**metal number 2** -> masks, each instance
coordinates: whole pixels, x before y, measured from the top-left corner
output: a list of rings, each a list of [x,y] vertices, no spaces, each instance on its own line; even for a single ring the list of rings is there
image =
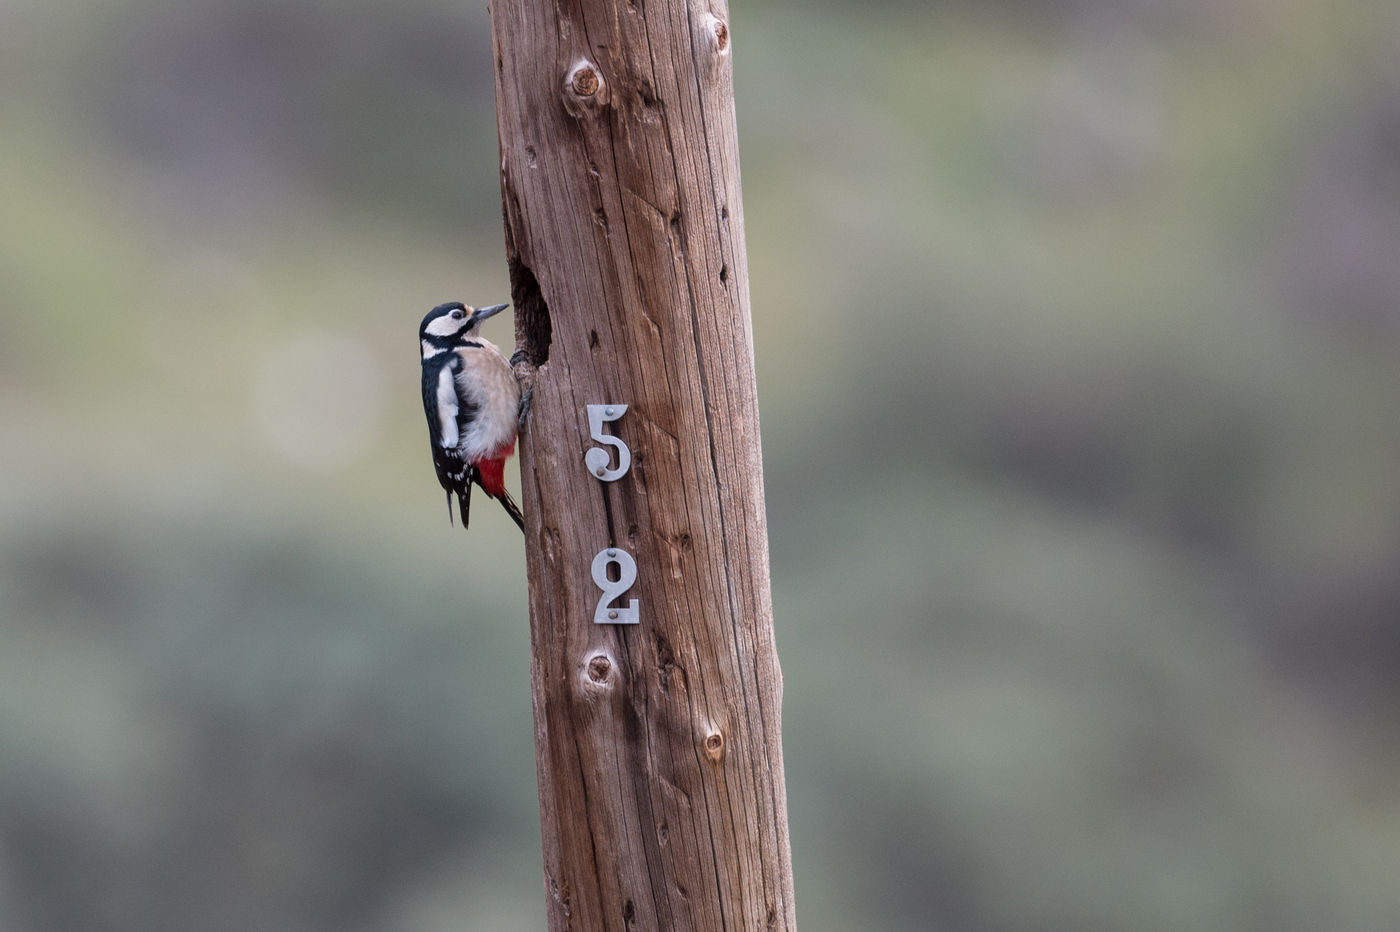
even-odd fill
[[[591,447],[586,451],[584,459],[590,473],[604,481],[615,481],[628,471],[631,459],[629,447],[620,438],[604,433],[604,423],[619,420],[629,407],[624,404],[590,404],[586,406],[591,437],[603,444],[616,448],[618,464],[615,469],[609,468],[610,457],[607,450],[602,447]]]
[[[592,563],[592,576],[595,584],[604,591],[595,611],[594,624],[639,624],[639,599],[632,598],[628,607],[611,607],[610,603],[631,587],[636,580],[637,568],[633,557],[625,551],[615,548],[607,548],[596,555]],[[619,578],[615,581],[607,579],[607,565],[615,562],[619,568]]]

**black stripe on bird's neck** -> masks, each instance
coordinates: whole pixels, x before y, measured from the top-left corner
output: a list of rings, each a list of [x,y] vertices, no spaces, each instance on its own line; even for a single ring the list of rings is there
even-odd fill
[[[457,355],[451,351],[463,348],[483,348],[482,343],[464,338],[459,334],[444,336],[429,334],[423,334],[420,338],[422,353],[422,358],[425,362],[441,357]]]
[[[437,349],[444,350],[451,349],[458,341],[458,334],[442,335],[427,333],[423,333],[420,338],[423,342],[427,343]]]
[[[421,339],[435,348],[445,350],[463,346],[467,347],[480,348],[482,344],[471,339],[464,338],[460,333],[448,335],[440,335],[428,333],[422,335]]]

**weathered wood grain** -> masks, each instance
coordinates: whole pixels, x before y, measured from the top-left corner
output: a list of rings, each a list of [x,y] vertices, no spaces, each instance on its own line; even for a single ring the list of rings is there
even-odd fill
[[[702,0],[491,0],[504,219],[522,377],[533,384],[533,408],[520,444],[530,595],[534,716],[550,930],[795,929],[780,730],[781,678],[773,638],[769,569],[727,7]],[[591,617],[600,593],[589,575],[593,556],[606,546],[621,546],[636,560],[640,626],[595,626]],[[585,471],[583,456],[589,446],[586,403],[630,404],[628,414],[608,427],[632,448],[632,470],[616,483],[602,483]]]

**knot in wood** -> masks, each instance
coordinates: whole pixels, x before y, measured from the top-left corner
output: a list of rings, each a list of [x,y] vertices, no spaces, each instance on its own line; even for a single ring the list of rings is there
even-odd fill
[[[608,88],[598,67],[592,62],[586,59],[579,59],[570,68],[565,77],[563,91],[563,96],[566,109],[576,117],[582,116],[585,111],[603,106],[608,102]]]
[[[704,28],[710,44],[712,54],[718,57],[729,54],[730,38],[729,27],[725,21],[712,13],[707,13],[704,18]]]
[[[595,684],[605,684],[611,676],[612,664],[609,658],[604,654],[596,654],[589,661],[587,665],[587,676]]]
[[[722,757],[724,745],[724,740],[723,735],[717,731],[707,735],[704,741],[704,745],[706,753],[712,760],[717,761]]]
[[[616,663],[605,648],[597,648],[586,656],[578,673],[576,694],[586,702],[591,703],[600,701],[611,694],[617,684],[619,674]]]
[[[600,81],[596,71],[590,67],[584,66],[574,72],[570,82],[571,89],[577,96],[584,97],[592,96],[598,89]]]

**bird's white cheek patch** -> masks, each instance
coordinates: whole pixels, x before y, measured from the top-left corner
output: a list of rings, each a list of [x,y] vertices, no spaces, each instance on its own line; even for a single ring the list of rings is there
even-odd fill
[[[449,316],[442,316],[430,322],[426,329],[429,334],[440,336],[449,336],[459,331],[465,323],[465,319],[456,321]]]

